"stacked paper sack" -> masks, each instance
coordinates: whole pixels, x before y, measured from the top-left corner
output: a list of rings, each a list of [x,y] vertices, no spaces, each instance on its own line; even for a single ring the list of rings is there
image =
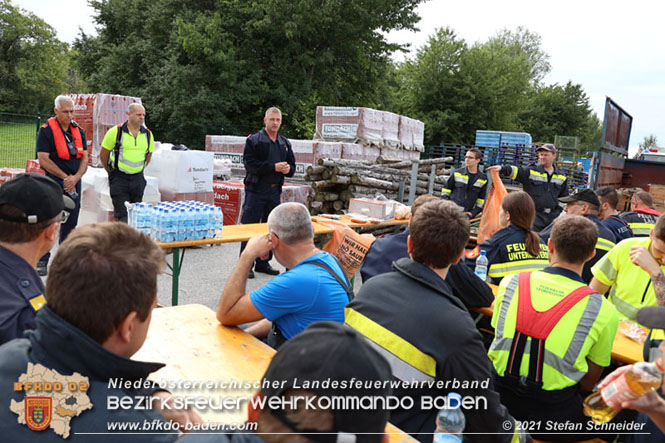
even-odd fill
[[[141,104],[141,99],[137,97],[132,97],[99,93],[101,94],[68,94],[74,101],[74,119],[81,128],[85,131],[87,142],[87,148],[89,155],[89,164],[96,166],[101,166],[99,163],[99,155],[101,148],[101,144],[106,133],[112,126],[120,124],[127,120],[126,113],[130,104],[135,103]]]
[[[315,138],[328,141],[348,141],[367,146],[375,146],[381,150],[380,155],[387,157],[398,157],[406,160],[419,158],[418,152],[423,151],[424,123],[410,118],[389,112],[360,107],[341,107],[319,106],[316,113],[316,131]],[[416,151],[402,153],[396,151]],[[371,160],[366,157],[362,160]]]

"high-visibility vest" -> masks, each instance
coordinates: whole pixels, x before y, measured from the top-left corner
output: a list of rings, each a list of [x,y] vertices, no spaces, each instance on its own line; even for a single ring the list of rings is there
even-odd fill
[[[58,157],[64,160],[70,160],[70,153],[64,133],[60,125],[55,117],[51,117],[47,121],[49,127],[50,127],[53,134],[56,150]],[[75,124],[70,124],[70,129],[76,151],[76,159],[83,157],[83,143],[79,128]]]
[[[592,272],[595,278],[603,284],[610,287],[609,299],[615,306],[621,317],[635,320],[637,312],[640,308],[647,306],[657,306],[657,301],[650,275],[630,260],[630,251],[633,246],[642,246],[649,249],[651,242],[650,237],[634,237],[620,242],[614,247],[592,267]],[[660,265],[661,270],[665,273],[665,266]]]
[[[612,340],[616,331],[618,320],[615,310],[609,303],[603,301],[603,297],[584,284],[560,275],[540,271],[532,273],[523,273],[508,277],[502,282],[500,292],[501,297],[495,308],[492,322],[495,326],[495,338],[490,347],[488,354],[499,376],[513,375],[532,382],[543,390],[549,391],[565,389],[578,383],[588,371],[586,358],[593,349],[595,362],[602,366],[610,363]],[[535,293],[533,299],[538,301],[536,306],[551,305],[547,310],[539,311],[534,308],[531,295],[532,286]],[[595,343],[608,348],[598,350]],[[518,294],[517,304],[513,301]]]

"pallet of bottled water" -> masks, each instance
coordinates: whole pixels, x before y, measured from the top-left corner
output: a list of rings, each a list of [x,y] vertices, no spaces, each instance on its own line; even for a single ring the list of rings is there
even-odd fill
[[[221,238],[223,223],[223,214],[220,207],[196,201],[173,201],[171,202],[159,202],[154,206],[148,203],[136,203],[132,205],[127,204],[129,211],[129,225],[160,242],[167,242]]]

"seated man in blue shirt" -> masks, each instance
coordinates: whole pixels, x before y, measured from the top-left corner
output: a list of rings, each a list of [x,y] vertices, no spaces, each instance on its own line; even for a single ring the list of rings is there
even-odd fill
[[[39,260],[56,242],[60,228],[60,224],[66,222],[69,210],[74,209],[74,203],[68,196],[64,195],[61,187],[53,180],[40,174],[28,173],[19,175],[0,187],[0,345],[16,338],[21,338],[25,330],[34,329],[36,313],[45,305],[44,284],[35,269]]]
[[[262,320],[245,330],[258,338],[268,338],[268,344],[277,347],[303,330],[312,322],[324,320],[344,323],[344,308],[350,299],[350,284],[335,257],[315,247],[313,229],[309,212],[303,204],[290,202],[282,204],[273,209],[267,220],[269,234],[253,237],[248,243],[224,288],[217,310],[217,318],[223,325],[237,325]],[[277,261],[290,270],[274,277],[266,286],[246,294],[246,284],[248,273],[255,259],[266,256],[272,251]]]

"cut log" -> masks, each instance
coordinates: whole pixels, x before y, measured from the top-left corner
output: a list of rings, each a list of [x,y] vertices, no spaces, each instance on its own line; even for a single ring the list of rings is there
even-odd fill
[[[306,173],[310,175],[317,174],[321,174],[325,169],[325,167],[316,165],[315,166],[309,165],[306,169]]]
[[[348,184],[352,183],[351,178],[352,177],[340,175],[333,175],[330,179],[331,182],[335,184]]]
[[[435,158],[420,160],[418,160],[419,167],[424,165],[441,164],[448,162],[452,162],[453,158],[451,157],[446,157],[444,158]],[[409,160],[391,164],[390,165],[391,168],[410,168],[413,162],[410,160]]]
[[[333,202],[333,208],[336,212],[337,211],[344,209],[344,202],[340,200],[338,200]]]

